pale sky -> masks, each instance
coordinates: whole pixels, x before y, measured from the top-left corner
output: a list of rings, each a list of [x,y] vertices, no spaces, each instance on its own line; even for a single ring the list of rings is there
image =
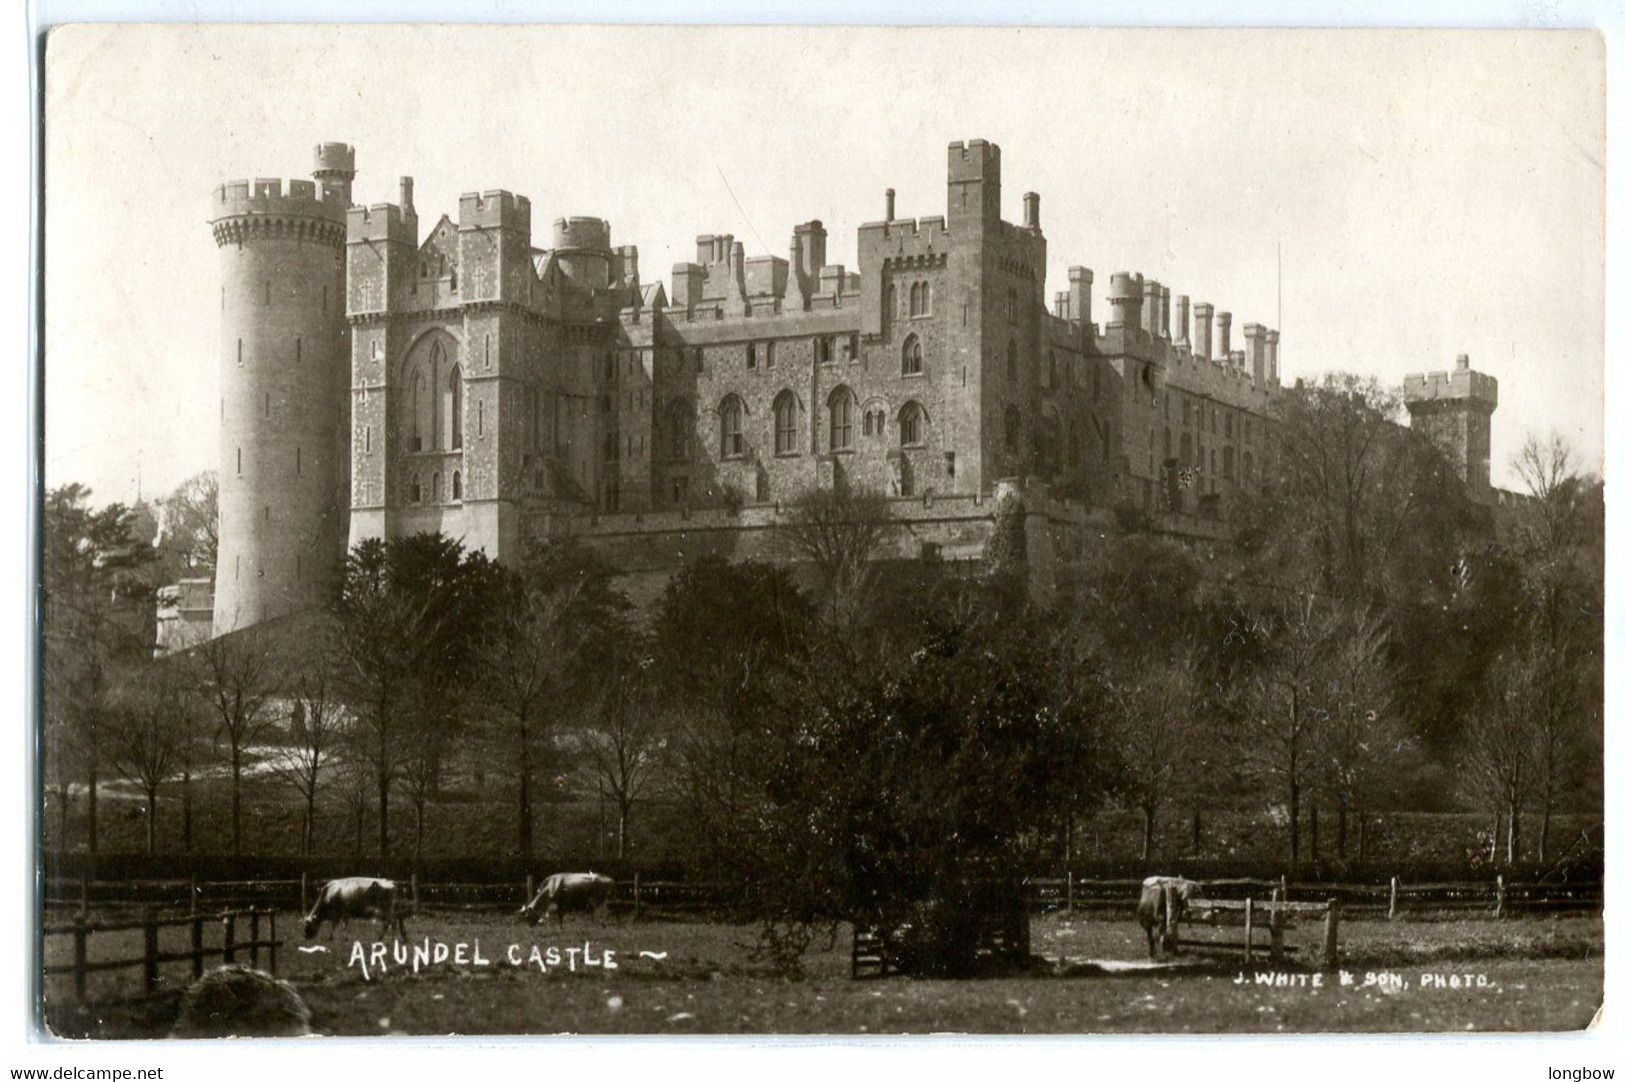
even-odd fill
[[[317,141],[356,146],[358,202],[394,201],[399,176],[411,174],[423,233],[467,191],[505,187],[531,198],[534,244],[546,246],[554,217],[591,214],[611,221],[613,244],[637,244],[645,283],[692,257],[695,234],[732,232],[749,254],[786,254],[793,224],[821,217],[829,231],[829,259],[856,269],[856,226],[884,215],[883,189],[895,187],[900,217],[943,214],[947,143],[983,137],[1002,146],[1005,218],[1019,221],[1022,192],[1039,191],[1050,260],[1045,294],[1064,288],[1068,264],[1094,269],[1096,321],[1105,321],[1108,275],[1133,270],[1236,317],[1280,327],[1282,380],[1345,368],[1397,383],[1407,372],[1448,369],[1459,352],[1500,381],[1492,470],[1495,483],[1517,487],[1510,462],[1527,434],[1562,430],[1588,469],[1602,468],[1603,48],[1600,34],[1532,31],[1231,31],[988,29],[151,26],[71,26],[50,37],[46,73],[46,485],[82,481],[112,500],[155,496],[217,459],[217,252],[208,226],[210,190],[231,178],[307,176]]]

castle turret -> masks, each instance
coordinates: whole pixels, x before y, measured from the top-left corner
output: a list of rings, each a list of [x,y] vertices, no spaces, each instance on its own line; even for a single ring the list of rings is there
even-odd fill
[[[344,288],[345,219],[354,172],[354,150],[345,144],[325,143],[316,147],[314,180],[237,180],[214,190],[211,220],[221,259],[219,543],[213,626],[216,635],[321,603],[342,558],[347,533],[348,473],[346,454],[348,349]]]
[[[1486,502],[1494,496],[1490,480],[1491,418],[1498,403],[1498,385],[1495,377],[1471,370],[1468,354],[1458,355],[1454,371],[1407,375],[1404,381],[1404,396],[1412,428],[1421,433],[1445,455],[1463,479],[1472,498]]]

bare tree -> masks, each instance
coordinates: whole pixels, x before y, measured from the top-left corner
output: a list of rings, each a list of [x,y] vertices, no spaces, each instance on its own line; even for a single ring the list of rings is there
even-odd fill
[[[344,736],[341,707],[336,698],[329,668],[324,657],[316,656],[303,663],[286,683],[291,700],[288,722],[288,741],[272,767],[300,796],[304,807],[301,831],[301,855],[310,856],[313,847],[318,795],[321,784],[330,774],[338,748]]]
[[[600,696],[587,726],[579,733],[585,760],[604,792],[610,796],[617,811],[617,858],[626,858],[633,810],[656,777],[661,755],[668,743],[662,714],[657,710],[649,673],[653,659],[623,654]]]
[[[1325,712],[1317,752],[1325,782],[1337,804],[1336,853],[1341,860],[1346,854],[1349,814],[1364,811],[1364,805],[1379,790],[1397,757],[1407,752],[1413,743],[1392,716],[1392,687],[1386,660],[1389,640],[1388,629],[1370,608],[1353,607],[1346,613],[1340,639],[1327,658]]]
[[[259,745],[270,723],[267,704],[278,688],[279,674],[271,653],[270,636],[256,627],[208,640],[192,652],[198,668],[199,685],[215,717],[215,743],[224,742],[231,775],[231,831],[233,855],[242,854],[242,773],[249,751]]]
[[[218,482],[214,471],[204,471],[185,480],[168,496],[158,499],[159,525],[156,546],[161,569],[167,579],[189,576],[207,576],[215,570],[218,548]]]
[[[1520,854],[1522,817],[1539,773],[1538,670],[1526,653],[1505,654],[1491,670],[1478,707],[1467,715],[1460,736],[1459,766],[1461,783],[1466,795],[1505,814],[1506,832],[1504,853],[1507,863],[1516,863]]]
[[[156,663],[121,690],[110,713],[110,746],[113,763],[119,774],[140,788],[146,800],[147,830],[146,849],[149,854],[156,853],[159,792],[181,762],[185,744],[191,739],[193,727],[190,711],[194,710],[188,681],[178,666]]]
[[[1121,667],[1105,681],[1109,704],[1108,741],[1116,749],[1120,770],[1115,796],[1141,813],[1143,829],[1141,859],[1152,857],[1158,814],[1175,793],[1188,789],[1194,772],[1202,765],[1205,733],[1198,716],[1199,687],[1193,655],[1186,651],[1169,660]]]

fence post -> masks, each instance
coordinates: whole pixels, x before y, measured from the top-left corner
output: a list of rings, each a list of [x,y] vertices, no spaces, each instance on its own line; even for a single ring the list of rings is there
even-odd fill
[[[1323,949],[1323,968],[1335,968],[1338,963],[1338,929],[1340,904],[1338,898],[1332,897],[1327,900]]]
[[[1253,919],[1253,899],[1249,896],[1244,903],[1244,929],[1243,960],[1244,966],[1250,966],[1252,961]]]
[[[203,918],[194,914],[190,927],[191,937],[190,941],[191,951],[191,971],[194,980],[201,978],[203,970]]]
[[[641,896],[640,874],[635,871],[633,878],[633,909],[632,920],[634,924],[639,920]]]
[[[411,875],[410,883],[412,903],[412,914],[415,919],[419,916],[419,905],[418,874],[414,871]]]
[[[195,873],[189,877],[189,914],[196,916],[198,909],[198,885]]]
[[[1273,891],[1270,918],[1270,956],[1272,964],[1280,964],[1284,959],[1284,912],[1279,904],[1285,901],[1284,886]]]
[[[224,965],[230,965],[235,963],[235,914],[229,912],[222,915],[223,929],[222,961]]]
[[[90,880],[89,871],[81,872],[80,885],[80,912],[82,917],[88,917],[90,902]]]
[[[249,932],[250,938],[249,948],[250,956],[250,964],[255,970],[259,968],[260,935],[260,913],[256,907],[250,906],[249,910],[250,928]]]
[[[82,1005],[86,1000],[87,933],[83,916],[76,918],[73,934],[74,940],[74,985],[76,1001]]]
[[[1175,897],[1172,888],[1165,884],[1162,888],[1162,895],[1164,922],[1163,952],[1164,958],[1170,953],[1177,953],[1177,925],[1174,911]]]
[[[274,908],[269,911],[268,917],[269,929],[269,969],[273,977],[277,972],[277,950],[279,945],[276,927],[276,912]]]
[[[1498,919],[1503,918],[1505,902],[1505,889],[1504,876],[1498,874],[1496,880],[1496,896],[1495,917]]]
[[[1074,872],[1069,868],[1066,877],[1066,911],[1070,917],[1074,911]]]
[[[528,873],[525,878],[524,889],[524,896],[522,900],[522,905],[528,904],[531,899],[534,895],[534,876]]]
[[[150,996],[156,993],[158,984],[159,931],[156,910],[146,909],[143,928],[144,945],[143,969],[145,994]]]
[[[1390,881],[1390,894],[1388,912],[1388,920],[1392,921],[1396,918],[1399,880],[1397,876],[1393,876]]]
[[[1283,902],[1288,900],[1287,876],[1284,872],[1280,878],[1280,884],[1279,888],[1280,892],[1279,900]]]
[[[301,872],[299,884],[299,909],[301,913],[307,913],[309,910],[308,895],[308,872]]]

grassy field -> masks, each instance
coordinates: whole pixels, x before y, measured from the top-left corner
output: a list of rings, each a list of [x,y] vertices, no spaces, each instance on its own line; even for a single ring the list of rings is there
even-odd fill
[[[291,914],[278,927],[290,941],[279,956],[279,970],[308,999],[318,1031],[332,1035],[606,1033],[816,1033],[1413,1032],[1580,1029],[1588,1023],[1602,1000],[1602,923],[1600,917],[1467,921],[1344,922],[1342,972],[1325,974],[1320,987],[1237,984],[1238,967],[1071,978],[1039,974],[959,982],[906,979],[850,981],[848,936],[810,950],[802,980],[787,980],[753,957],[754,928],[702,923],[574,923],[565,930],[528,928],[512,916],[487,913],[425,914],[407,926],[412,940],[468,944],[466,959],[369,972],[349,964],[357,934],[370,943],[371,925],[319,942],[328,952],[303,954]],[[1130,920],[1099,921],[1055,915],[1034,921],[1033,949],[1050,960],[1139,959],[1144,953],[1143,933]],[[81,1013],[68,1004],[64,982],[46,986],[56,1031],[64,1035],[146,1036],[163,1031],[174,1011],[173,996],[142,1006]],[[139,956],[140,932],[92,936],[91,958]],[[133,993],[140,967],[95,978],[92,998]],[[597,961],[613,950],[616,969],[586,964],[578,952],[573,973],[567,951],[586,944]],[[166,964],[163,978],[178,988],[187,982],[185,963]],[[166,931],[162,949],[182,948],[187,931]],[[52,942],[47,960],[65,960],[66,942]],[[550,965],[547,948],[558,948],[558,965]],[[474,965],[473,942],[488,965]],[[530,957],[538,948],[545,973]]]

